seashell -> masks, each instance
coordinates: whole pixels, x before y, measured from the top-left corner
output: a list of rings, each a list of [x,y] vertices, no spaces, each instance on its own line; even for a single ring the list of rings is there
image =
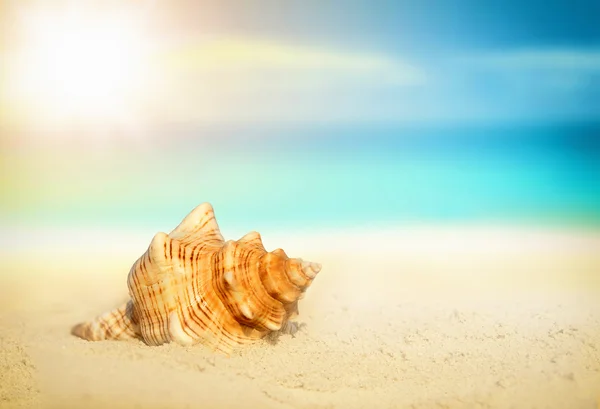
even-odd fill
[[[173,342],[183,345],[203,344],[213,349],[228,354],[236,347],[259,339],[272,332],[289,326],[287,321],[298,314],[298,302],[321,268],[320,264],[288,257],[282,249],[266,252],[258,232],[250,232],[237,241],[224,241],[217,224],[212,206],[206,202],[196,207],[170,234],[160,233],[155,235],[148,249],[134,264],[129,273],[127,282],[131,299],[119,308],[99,316],[93,321],[76,325],[71,333],[89,341],[140,338],[149,346]]]

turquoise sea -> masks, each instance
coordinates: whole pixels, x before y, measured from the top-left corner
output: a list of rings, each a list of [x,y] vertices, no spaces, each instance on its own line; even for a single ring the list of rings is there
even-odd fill
[[[304,126],[292,125],[173,128],[156,131],[145,139],[142,147],[124,144],[101,152],[90,149],[66,148],[21,155],[12,169],[18,177],[8,179],[2,214],[4,221],[40,225],[91,225],[156,226],[158,230],[171,228],[196,205],[206,200],[214,204],[220,223],[236,229],[285,228],[290,227],[307,229],[418,223],[520,222],[600,225],[600,122],[579,124],[432,126],[404,125]]]

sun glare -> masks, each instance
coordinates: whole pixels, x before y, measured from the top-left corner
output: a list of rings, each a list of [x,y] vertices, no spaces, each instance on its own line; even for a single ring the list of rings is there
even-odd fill
[[[89,122],[116,121],[127,112],[128,107],[139,101],[143,90],[145,43],[139,22],[131,12],[95,13],[91,10],[52,11],[25,12],[21,24],[23,31],[17,54],[15,69],[10,81],[13,97],[20,101],[32,119],[58,122],[75,120]]]

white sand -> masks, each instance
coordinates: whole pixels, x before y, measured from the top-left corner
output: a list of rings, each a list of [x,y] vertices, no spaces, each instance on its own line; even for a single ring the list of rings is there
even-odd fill
[[[139,341],[90,343],[70,336],[70,327],[120,303],[127,295],[125,280],[129,267],[149,243],[152,233],[128,234],[121,232],[77,232],[50,234],[5,231],[1,236],[0,305],[0,407],[89,408],[360,408],[596,408],[600,399],[600,232],[487,227],[451,227],[361,232],[341,231],[294,238],[262,232],[267,248],[283,247],[289,254],[324,263],[322,271],[300,305],[300,321],[306,324],[295,337],[283,334],[227,357],[213,355],[201,346],[185,348],[174,345],[149,347]]]

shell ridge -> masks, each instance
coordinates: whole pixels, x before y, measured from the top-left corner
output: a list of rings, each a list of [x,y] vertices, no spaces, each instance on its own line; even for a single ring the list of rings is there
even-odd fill
[[[116,309],[102,314],[91,321],[78,324],[72,328],[71,333],[76,336],[92,341],[113,339],[117,340],[137,338],[139,329],[137,323],[134,321],[132,304],[131,300]]]
[[[285,309],[282,303],[270,294],[265,287],[260,277],[260,273],[257,267],[259,266],[254,266],[257,270],[257,274],[249,275],[249,277],[253,277],[251,283],[249,279],[249,287],[255,298],[266,310],[262,317],[261,323],[271,330],[276,327],[279,328],[283,323],[285,313]]]
[[[168,316],[174,308],[173,294],[170,290],[173,286],[171,282],[173,277],[174,261],[177,257],[180,245],[178,241],[159,231],[154,237],[146,253],[141,257],[137,268],[132,269],[133,287],[137,289],[135,301],[143,307],[141,311],[145,312],[140,321],[140,328],[142,337],[154,346],[170,341]],[[156,296],[158,291],[160,297]]]
[[[303,290],[291,280],[287,271],[290,267],[287,255],[284,258],[275,252],[265,254],[260,260],[261,264],[259,272],[261,280],[267,291],[282,303],[291,302],[290,298],[298,298]],[[282,273],[275,275],[274,272],[278,270],[277,266]],[[279,298],[276,297],[278,294]]]
[[[144,335],[144,328],[147,322],[151,321],[151,317],[147,308],[139,308],[144,306],[143,305],[140,300],[144,300],[144,295],[142,291],[145,287],[142,286],[139,282],[139,278],[136,272],[140,271],[141,267],[141,260],[145,257],[147,257],[147,253],[144,254],[134,265],[129,275],[128,281],[128,285],[130,290],[130,294],[134,303],[134,304],[138,306],[137,310],[141,312],[141,316],[139,316],[139,324],[140,334],[143,339],[147,342],[147,341]]]
[[[247,288],[245,305],[249,305],[252,309],[258,311],[258,313],[254,313],[251,322],[258,324],[267,329],[273,330],[281,326],[284,320],[285,310],[281,302],[271,295],[265,287],[260,277],[259,267],[259,263],[251,263],[250,260],[259,259],[267,252],[264,248],[259,248],[252,246],[239,245],[238,251],[245,253],[238,267],[242,267],[241,275],[245,281],[242,284],[242,288]],[[250,272],[247,274],[243,274],[244,271]]]

